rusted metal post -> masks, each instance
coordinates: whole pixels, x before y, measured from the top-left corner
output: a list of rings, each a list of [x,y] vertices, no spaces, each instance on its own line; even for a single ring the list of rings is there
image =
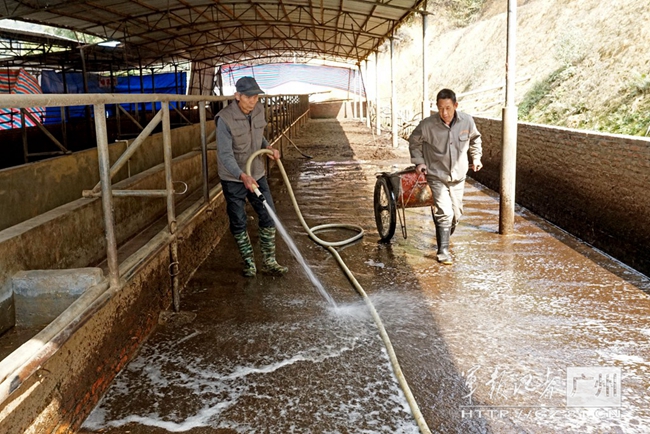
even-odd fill
[[[66,65],[62,64],[62,70],[61,70],[63,86],[63,93],[66,94],[68,93],[67,80],[66,75],[65,66]],[[66,114],[66,119],[70,119],[70,108],[67,106],[65,106]]]
[[[175,313],[180,311],[179,277],[178,248],[178,242],[176,234],[177,226],[175,213],[174,194],[172,175],[173,158],[172,151],[169,110],[169,101],[162,101],[161,106],[163,129],[163,148],[165,172],[165,179],[167,194],[167,207],[168,229],[171,235],[170,250],[170,262],[169,271],[171,276],[172,296],[173,306]]]
[[[119,286],[120,277],[119,272],[119,266],[117,254],[117,244],[115,234],[115,229],[113,199],[110,172],[110,162],[108,145],[106,121],[104,104],[94,104],[95,129],[97,140],[99,171],[102,197],[107,255],[107,263],[109,271],[109,282],[111,287],[115,287]]]
[[[140,62],[139,69],[140,89],[140,93],[143,94],[145,93],[144,89],[144,85],[143,70],[142,65]],[[139,117],[138,118],[140,122],[145,123],[146,121],[146,103],[142,103],[141,106],[141,112]]]
[[[22,108],[20,112],[21,114],[21,132],[23,148],[24,162],[25,164],[29,162],[29,158],[28,139],[27,135],[26,124],[25,113],[23,109]]]
[[[178,67],[176,63],[174,65],[174,78],[175,94],[179,94],[178,75]],[[180,101],[176,101],[174,106],[180,115],[180,111],[181,107]]]
[[[423,83],[423,92],[422,115],[422,120],[430,115],[430,106],[428,90],[428,42],[427,38],[428,16],[427,12],[423,10],[422,15],[422,28],[423,32],[422,41],[422,55]]]
[[[272,124],[268,124],[270,120],[272,122],[271,118],[270,105],[270,97],[265,95],[264,100],[264,111],[267,122],[267,124],[264,130],[264,134],[268,139],[270,141],[274,139],[273,134],[273,128]]]
[[[206,125],[206,107],[205,109],[206,102],[198,102],[198,104],[200,123],[201,148],[202,158],[203,191],[204,202],[207,203],[209,202],[209,186],[208,161],[207,148]]]
[[[61,125],[61,130],[63,142],[63,146],[67,149],[68,148],[67,131],[66,111],[64,106],[60,107]]]
[[[503,111],[502,132],[502,149],[501,172],[499,233],[505,235],[514,233],[516,170],[517,142],[517,108],[515,101],[516,53],[516,11],[517,5],[516,0],[508,0],[507,50],[506,59],[506,99]]]
[[[120,128],[120,111],[116,107],[120,104],[115,104],[114,108],[115,110],[115,127],[117,130],[116,136],[118,139],[122,138],[122,133],[121,135],[122,130]],[[115,77],[113,74],[113,67],[111,64],[110,71],[111,89],[111,93],[115,94]],[[68,144],[64,142],[63,145],[67,148]],[[61,123],[63,123],[63,119],[61,119]],[[128,176],[131,177],[131,175]]]
[[[152,68],[150,69],[151,75],[151,86],[152,88],[151,93],[154,94],[156,93],[155,82],[155,76],[154,69]],[[157,103],[153,102],[152,103],[152,115],[153,117],[156,113],[157,109]]]
[[[377,136],[381,134],[380,109],[379,83],[379,60],[378,51],[375,51],[375,78],[374,76],[375,82],[375,106],[376,126],[376,130]]]
[[[398,145],[397,115],[396,110],[397,110],[396,97],[395,74],[396,76],[395,55],[395,38],[391,36],[390,41],[390,59],[391,81],[391,123],[392,145],[395,149]]]

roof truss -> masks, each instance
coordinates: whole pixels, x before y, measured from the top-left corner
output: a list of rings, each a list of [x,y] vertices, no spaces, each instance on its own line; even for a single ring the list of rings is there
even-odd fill
[[[228,0],[52,0],[3,0],[0,4],[0,15],[7,18],[60,27],[97,36],[105,39],[121,41],[124,57],[137,58],[137,62],[144,66],[180,59],[216,65],[251,61],[261,58],[319,58],[357,64],[378,49],[381,44],[392,35],[396,27],[413,12],[423,11],[423,0]]]

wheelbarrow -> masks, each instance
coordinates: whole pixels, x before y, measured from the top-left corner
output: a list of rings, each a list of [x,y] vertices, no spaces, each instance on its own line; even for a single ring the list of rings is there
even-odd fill
[[[434,216],[434,204],[432,192],[426,180],[425,174],[416,172],[414,165],[401,171],[390,173],[383,172],[378,174],[374,192],[374,209],[377,228],[382,242],[388,242],[394,236],[397,220],[399,220],[403,237],[407,238],[405,209],[418,207],[429,206]]]

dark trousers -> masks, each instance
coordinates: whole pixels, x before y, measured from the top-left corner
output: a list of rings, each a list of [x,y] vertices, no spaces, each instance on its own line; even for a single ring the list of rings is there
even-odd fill
[[[259,217],[259,227],[275,227],[275,224],[263,203],[255,194],[247,190],[242,182],[225,181],[221,181],[223,192],[226,202],[227,212],[230,224],[230,232],[235,235],[246,231],[247,221],[247,217],[245,208],[247,199]],[[273,211],[275,212],[274,204],[266,178],[263,177],[257,180],[260,191],[263,195]]]

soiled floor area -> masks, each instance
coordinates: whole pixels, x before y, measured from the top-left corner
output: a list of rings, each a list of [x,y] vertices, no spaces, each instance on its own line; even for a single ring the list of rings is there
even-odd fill
[[[392,172],[409,166],[407,145],[392,149],[386,136],[376,137],[360,122],[311,121],[293,141],[310,159],[306,159],[290,146],[282,157],[304,217],[310,226],[326,223],[355,223],[366,229],[364,239],[338,250],[376,307],[389,334],[407,380],[432,433],[643,433],[650,424],[649,380],[650,332],[650,280],[523,209],[517,209],[515,236],[498,235],[498,195],[470,179],[466,184],[465,215],[450,243],[455,265],[442,267],[435,261],[434,227],[428,207],[406,210],[407,239],[399,229],[389,244],[379,243],[373,209],[373,193],[377,172]],[[318,279],[338,304],[334,308],[319,294],[282,241],[278,239],[278,261],[289,266],[288,276],[244,278],[234,240],[228,234],[202,265],[182,295],[182,313],[171,316],[155,330],[83,425],[82,433],[419,433],[369,311],[329,253],[309,239],[300,225],[276,167],[269,176],[279,217]],[[322,236],[331,240],[349,237],[349,233],[337,230]],[[257,241],[256,218],[249,219],[252,239]]]

